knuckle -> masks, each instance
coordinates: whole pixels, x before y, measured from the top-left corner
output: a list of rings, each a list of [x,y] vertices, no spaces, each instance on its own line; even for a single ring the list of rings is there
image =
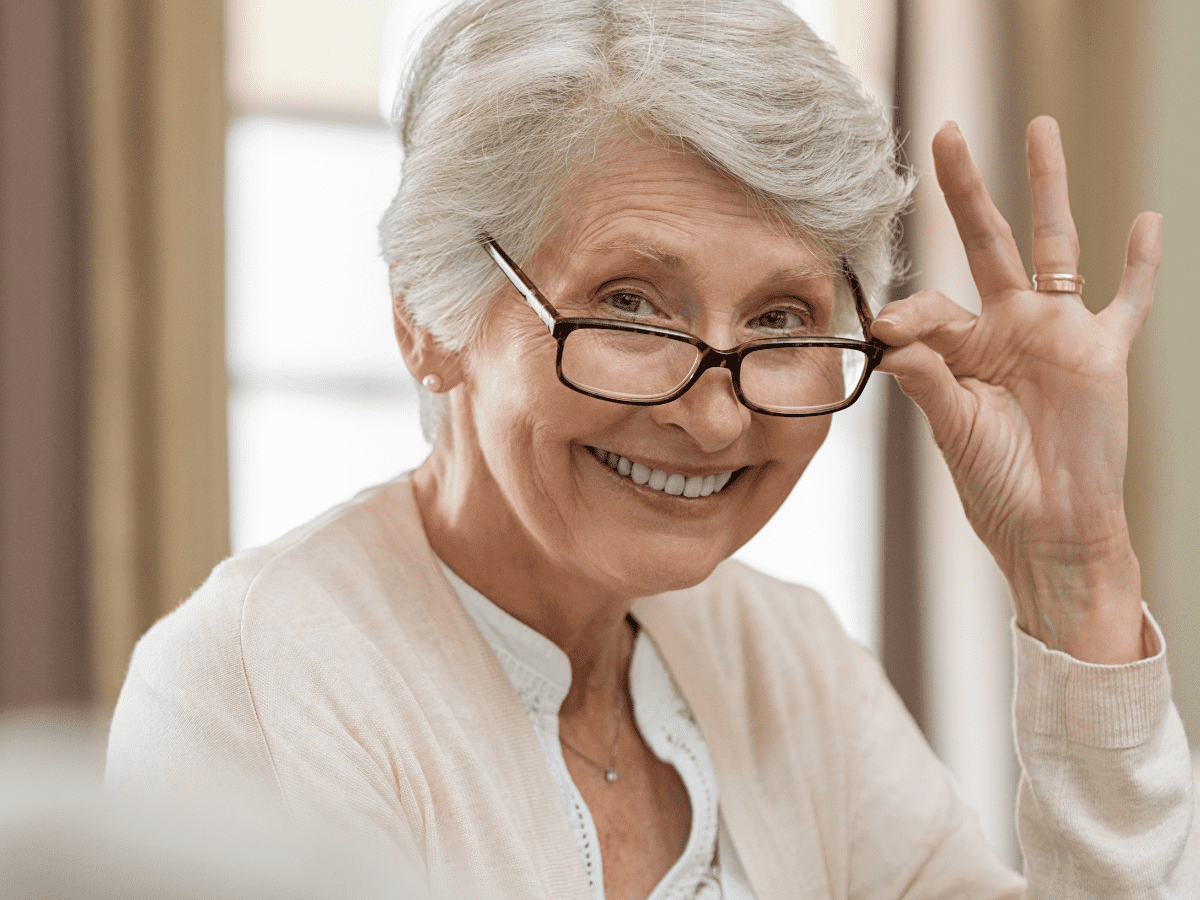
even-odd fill
[[[1037,223],[1033,230],[1034,239],[1041,241],[1063,241],[1071,251],[1078,252],[1078,234],[1073,222],[1050,221]]]
[[[972,166],[969,171],[957,173],[955,178],[943,189],[948,200],[972,200],[980,194],[986,194],[986,186],[981,173],[978,169]]]
[[[963,236],[963,246],[969,252],[987,251],[994,248],[1002,250],[1014,241],[1012,229],[1009,224],[997,211],[985,219],[969,234]]]

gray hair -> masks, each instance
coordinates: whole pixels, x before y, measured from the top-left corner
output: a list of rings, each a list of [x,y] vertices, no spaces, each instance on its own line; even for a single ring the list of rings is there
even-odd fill
[[[381,248],[390,270],[391,293],[413,320],[449,350],[459,350],[471,341],[503,277],[475,241],[481,230],[490,233],[522,264],[554,226],[558,202],[571,176],[602,152],[607,138],[623,127],[690,150],[735,179],[784,225],[797,231],[830,258],[847,257],[875,307],[898,270],[897,222],[912,190],[913,177],[898,163],[896,142],[884,111],[825,42],[779,0],[467,0],[451,7],[420,44],[409,65],[391,117],[404,152],[401,186],[380,223]],[[428,438],[437,430],[438,409],[422,389],[422,421]]]

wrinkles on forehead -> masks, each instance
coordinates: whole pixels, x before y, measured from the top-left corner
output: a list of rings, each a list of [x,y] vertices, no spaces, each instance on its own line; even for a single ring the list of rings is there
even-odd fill
[[[685,268],[689,264],[682,256],[664,247],[648,242],[631,238],[617,238],[600,243],[590,244],[577,248],[575,252],[582,254],[616,251],[627,251],[654,262],[672,271],[678,271]],[[800,280],[831,275],[836,273],[836,268],[822,260],[777,268],[766,275],[776,280]]]
[[[553,225],[540,235],[543,239],[553,232],[574,231],[575,252],[629,251],[672,270],[684,265],[681,256],[646,234],[630,238],[619,234],[589,234],[590,228],[583,222],[572,222],[580,210],[593,210],[595,205],[617,213],[637,211],[648,181],[661,191],[662,184],[655,176],[660,164],[673,159],[675,182],[669,204],[665,207],[687,218],[696,187],[702,189],[716,183],[724,185],[726,211],[767,225],[772,231],[803,249],[810,258],[777,274],[782,278],[840,277],[839,252],[814,237],[768,197],[763,196],[686,144],[664,138],[644,128],[626,126],[614,128],[584,164],[577,167],[559,188]]]

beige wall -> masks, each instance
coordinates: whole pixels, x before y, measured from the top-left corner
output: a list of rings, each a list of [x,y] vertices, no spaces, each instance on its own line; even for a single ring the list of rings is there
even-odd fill
[[[903,488],[914,497],[909,519],[918,535],[913,560],[917,568],[918,620],[923,631],[926,719],[922,724],[935,751],[951,771],[962,794],[978,813],[986,838],[1008,863],[1019,863],[1012,813],[1017,769],[1011,734],[1011,651],[1008,623],[1012,610],[1003,576],[967,521],[952,480],[923,420],[919,420],[908,473],[895,473]],[[906,68],[906,156],[920,178],[905,235],[914,273],[904,291],[935,287],[976,312],[980,302],[957,232],[936,180],[930,146],[933,135],[947,118],[958,122],[995,201],[1019,233],[1024,228],[1011,200],[1026,193],[1025,179],[1007,176],[1007,148],[1022,145],[1023,125],[1010,119],[1009,42],[1001,38],[1010,24],[995,0],[905,0],[902,6],[909,49]]]
[[[1157,295],[1157,307],[1138,345],[1136,397],[1142,410],[1138,424],[1149,422],[1139,435],[1127,496],[1138,511],[1138,538],[1154,568],[1146,580],[1149,597],[1168,634],[1177,699],[1194,747],[1200,746],[1200,448],[1200,277],[1196,274],[1200,249],[1200,6],[1193,0],[1162,0],[1154,6],[1155,18],[1147,65],[1149,90],[1138,99],[1146,108],[1153,140],[1140,164],[1146,170],[1148,206],[1163,212],[1165,232],[1164,262]]]

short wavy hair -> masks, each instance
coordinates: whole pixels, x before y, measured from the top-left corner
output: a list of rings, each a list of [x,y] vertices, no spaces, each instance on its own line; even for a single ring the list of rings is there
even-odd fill
[[[901,164],[888,116],[834,52],[783,2],[768,0],[471,0],[451,6],[415,50],[390,117],[403,149],[402,182],[379,227],[393,297],[415,323],[452,351],[470,344],[503,277],[475,241],[481,230],[490,233],[522,264],[556,224],[555,214],[565,185],[621,128],[688,149],[740,183],[767,211],[831,258],[847,257],[875,307],[898,270],[897,223],[912,191],[913,176]],[[421,392],[426,436],[437,430],[429,399]]]

